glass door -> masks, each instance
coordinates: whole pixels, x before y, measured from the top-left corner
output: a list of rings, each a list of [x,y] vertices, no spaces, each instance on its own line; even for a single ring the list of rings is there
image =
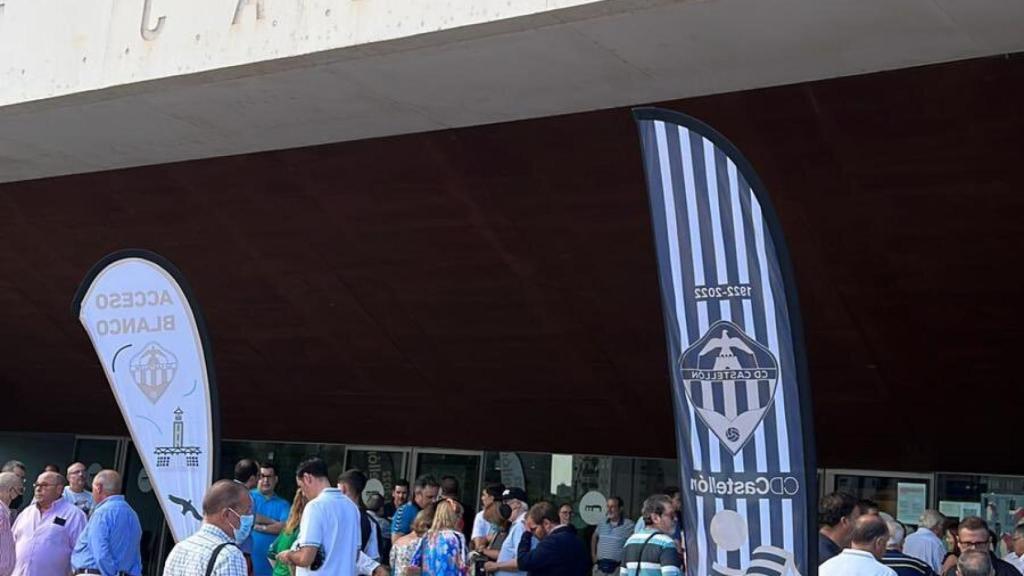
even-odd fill
[[[91,490],[92,479],[98,472],[104,469],[112,469],[123,473],[123,465],[124,451],[128,440],[117,437],[82,436],[76,436],[73,458],[73,462],[82,462],[86,467],[86,481]]]
[[[123,492],[126,500],[138,515],[142,529],[141,550],[143,574],[147,576],[157,576],[162,573],[162,561],[173,545],[173,540],[166,525],[163,513],[144,467],[133,443],[129,441],[127,445],[127,455],[123,477]]]
[[[406,472],[409,450],[367,446],[348,446],[346,453],[345,469],[358,469],[364,472],[368,478],[367,485],[363,493],[364,505],[370,493],[379,493],[386,502],[390,501],[395,482],[401,479],[407,479]]]
[[[452,476],[458,481],[460,488],[460,501],[465,508],[466,518],[472,519],[479,499],[482,456],[482,452],[449,450],[415,449],[413,453],[413,468],[410,480],[414,482],[416,477],[426,474],[432,475],[439,481],[445,476]]]

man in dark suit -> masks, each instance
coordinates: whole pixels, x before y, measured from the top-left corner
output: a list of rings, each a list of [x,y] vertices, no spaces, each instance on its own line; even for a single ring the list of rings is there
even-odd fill
[[[517,557],[517,566],[520,571],[526,571],[529,576],[584,576],[590,573],[590,564],[587,552],[582,542],[577,536],[575,528],[571,525],[560,524],[557,508],[547,501],[542,501],[533,505],[527,513],[525,524],[527,529],[520,541]],[[531,550],[533,537],[540,541],[535,548]]]

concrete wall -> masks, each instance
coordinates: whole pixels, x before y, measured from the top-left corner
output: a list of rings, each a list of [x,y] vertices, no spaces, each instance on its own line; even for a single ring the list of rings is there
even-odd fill
[[[374,45],[340,58],[363,56],[384,49],[380,43],[595,3],[591,0],[455,0],[442,3],[428,0],[79,0],[0,0],[0,102],[0,106],[120,85],[338,49]]]

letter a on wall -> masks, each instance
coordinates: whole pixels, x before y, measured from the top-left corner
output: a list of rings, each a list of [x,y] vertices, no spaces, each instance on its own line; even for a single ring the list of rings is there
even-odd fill
[[[164,258],[148,251],[130,250],[107,255],[88,272],[74,299],[73,311],[87,331],[176,542],[183,540],[200,527],[203,497],[216,469],[216,452],[219,445],[217,401],[211,351],[201,313],[180,272]]]
[[[641,137],[659,271],[683,494],[683,525],[689,573],[694,576],[790,576],[816,574],[816,477],[811,406],[796,292],[781,231],[765,190],[753,169],[734,146],[709,126],[683,114],[652,108],[634,110]]]

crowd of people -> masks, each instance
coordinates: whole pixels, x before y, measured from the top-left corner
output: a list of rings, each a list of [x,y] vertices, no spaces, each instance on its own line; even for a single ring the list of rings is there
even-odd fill
[[[948,519],[937,510],[927,509],[921,515],[914,533],[886,512],[880,512],[877,504],[869,500],[859,500],[848,493],[836,492],[823,497],[819,509],[820,524],[818,552],[820,576],[1020,576],[1024,573],[1024,523],[1018,522],[1012,533],[1003,542],[1007,550],[1001,559],[995,552],[1001,540],[982,517],[971,516],[960,519]]]
[[[608,498],[606,517],[586,540],[575,528],[573,504],[531,500],[523,488],[488,484],[479,496],[479,510],[474,513],[476,502],[463,500],[457,478],[424,475],[412,482],[397,480],[390,496],[366,491],[368,478],[361,470],[348,470],[330,479],[327,463],[317,457],[302,462],[295,471],[296,492],[290,503],[278,494],[279,470],[274,463],[243,459],[234,466],[233,477],[210,485],[202,502],[202,523],[197,531],[174,546],[163,563],[163,576],[357,576],[582,576],[586,575],[675,576],[682,574],[684,558],[680,527],[680,497],[675,487],[646,499],[641,517],[635,522],[624,516],[621,498]],[[142,576],[141,527],[138,516],[121,495],[121,477],[115,470],[99,470],[88,487],[85,465],[77,461],[62,471],[49,465],[35,478],[30,503],[22,509],[29,475],[23,462],[9,461],[0,471],[0,576],[62,576],[84,574],[111,576]]]
[[[464,501],[456,478],[422,475],[413,483],[397,480],[390,496],[367,491],[368,477],[355,468],[330,479],[326,461],[311,457],[295,469],[296,493],[290,502],[278,495],[279,470],[273,462],[238,461],[233,477],[213,483],[202,501],[202,524],[195,533],[175,545],[164,562],[163,576],[384,576],[680,576],[685,570],[679,491],[673,487],[646,499],[636,522],[625,516],[621,498],[608,498],[605,517],[587,538],[575,527],[573,504],[531,500],[523,488],[489,484],[474,501]],[[114,469],[97,471],[89,485],[84,464],[75,461],[63,473],[49,466],[35,478],[30,504],[22,508],[29,478],[24,463],[10,460],[0,470],[0,576],[142,575],[140,521],[121,493],[121,477]],[[1024,576],[1024,522],[1001,542],[1008,549],[1001,559],[996,554],[998,538],[980,516],[949,520],[936,510],[925,510],[913,532],[871,502],[838,491],[821,499],[818,555],[820,576]]]
[[[87,484],[84,465],[78,462],[71,464],[63,475],[56,467],[47,467],[34,479],[31,504],[18,512],[24,499],[28,480],[27,469],[22,462],[14,460],[5,463],[0,471],[0,576],[65,576],[69,574],[140,575],[142,570],[140,548],[142,529],[137,515],[126,502],[121,492],[121,477],[115,470],[101,470],[94,475],[91,486]]]

